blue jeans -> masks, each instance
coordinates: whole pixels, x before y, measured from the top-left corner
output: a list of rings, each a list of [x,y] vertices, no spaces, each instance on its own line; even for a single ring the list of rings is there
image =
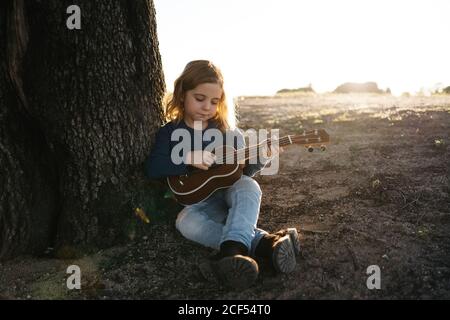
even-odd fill
[[[176,227],[184,237],[201,245],[219,250],[221,243],[228,240],[238,241],[246,245],[249,250],[249,255],[254,256],[255,249],[259,241],[267,232],[256,227],[259,215],[262,193],[259,184],[252,178],[243,174],[230,188],[218,189],[207,199],[195,204],[187,206],[178,214],[176,221]]]

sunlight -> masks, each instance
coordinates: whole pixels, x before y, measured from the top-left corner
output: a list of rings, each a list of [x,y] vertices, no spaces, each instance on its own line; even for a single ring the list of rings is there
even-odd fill
[[[438,83],[450,85],[450,68],[447,58],[450,54],[450,45],[446,40],[450,22],[445,13],[450,12],[450,1],[440,0],[388,1],[360,1],[354,0],[332,1],[322,0],[312,1],[276,0],[218,1],[192,0],[188,2],[179,0],[155,0],[160,48],[168,89],[188,61],[199,58],[210,59],[221,68],[225,75],[225,80],[234,95],[271,95],[280,89],[304,87],[311,83],[316,92],[330,92],[344,82],[377,82],[380,89],[390,88],[393,94],[399,95],[406,91],[414,93],[436,87]],[[218,11],[223,19],[216,20]]]

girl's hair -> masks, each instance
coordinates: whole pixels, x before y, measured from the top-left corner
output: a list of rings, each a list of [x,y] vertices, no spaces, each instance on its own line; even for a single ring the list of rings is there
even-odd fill
[[[220,69],[211,62],[207,60],[196,60],[188,63],[180,76],[175,80],[174,87],[174,91],[172,95],[168,97],[165,109],[165,121],[174,121],[178,124],[184,117],[184,109],[183,102],[186,92],[193,89],[199,85],[205,83],[218,83],[222,89],[222,95],[218,104],[216,114],[212,119],[216,122],[218,129],[223,132],[230,127],[227,120],[228,110],[223,84],[223,77]]]

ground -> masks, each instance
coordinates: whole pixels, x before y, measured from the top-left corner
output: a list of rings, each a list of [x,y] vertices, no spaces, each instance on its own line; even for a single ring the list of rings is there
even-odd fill
[[[288,275],[262,274],[254,286],[246,290],[234,291],[204,279],[197,266],[212,252],[184,239],[175,229],[172,217],[147,224],[147,235],[136,239],[126,246],[112,248],[75,260],[21,257],[0,265],[0,298],[25,299],[277,299],[450,299],[450,98],[445,96],[400,98],[380,95],[289,95],[285,96],[240,98],[240,128],[279,128],[281,135],[301,133],[303,129],[323,128],[330,134],[331,142],[326,151],[309,152],[298,144],[287,147],[281,156],[279,174],[255,177],[263,191],[259,227],[272,232],[285,227],[295,227],[301,232],[302,248],[295,271]],[[73,263],[81,267],[81,290],[68,290],[66,286],[66,268]],[[368,290],[366,283],[368,278],[367,268],[372,265],[380,266],[381,289]]]

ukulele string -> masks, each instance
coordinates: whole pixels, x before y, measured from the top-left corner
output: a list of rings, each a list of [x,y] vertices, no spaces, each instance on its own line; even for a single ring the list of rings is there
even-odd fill
[[[235,159],[243,160],[247,160],[247,156],[243,159],[238,159],[240,158],[239,154],[245,153],[242,155],[246,156],[245,155],[246,150],[248,150],[249,155],[252,155],[252,157],[256,156],[259,148],[263,146],[265,142],[249,147],[245,147],[241,149],[235,150],[234,150],[232,154],[228,153],[222,159],[223,163],[234,163]],[[278,140],[281,141],[286,140],[285,142],[289,141],[288,137],[284,137]],[[267,145],[269,145],[269,141],[271,144],[271,139],[267,139]]]
[[[247,147],[233,151],[233,154],[227,153],[222,159],[223,163],[234,163],[235,159],[245,160],[258,156],[258,150],[265,144],[272,144],[272,139],[270,138],[264,142],[250,147]],[[298,142],[295,136],[286,136],[278,139],[279,144],[283,144],[283,143],[287,144],[291,144],[293,140]],[[318,136],[309,138],[309,133],[304,135],[300,135],[301,139],[315,140],[319,141],[317,137]],[[249,157],[245,157],[246,150],[248,150]],[[244,159],[240,159],[240,155],[241,157],[243,152]],[[314,143],[317,141],[309,141],[308,142]]]
[[[246,148],[239,149],[235,151],[232,155],[228,155],[221,160],[223,160],[227,161],[228,160],[232,162],[233,164],[235,159],[239,159],[239,153],[243,153],[247,148],[249,151],[249,156],[242,159],[240,160],[246,160],[257,156],[258,154],[258,149],[263,146],[265,142],[264,142],[257,145]],[[316,141],[307,141],[312,143],[319,142],[318,138],[316,137],[309,138],[306,134],[305,136],[302,136],[302,139],[314,140],[318,140]],[[293,140],[297,140],[295,137],[290,139],[289,141],[289,137],[282,137],[279,141],[287,142],[291,142]],[[271,139],[267,139],[267,144],[271,143]]]

